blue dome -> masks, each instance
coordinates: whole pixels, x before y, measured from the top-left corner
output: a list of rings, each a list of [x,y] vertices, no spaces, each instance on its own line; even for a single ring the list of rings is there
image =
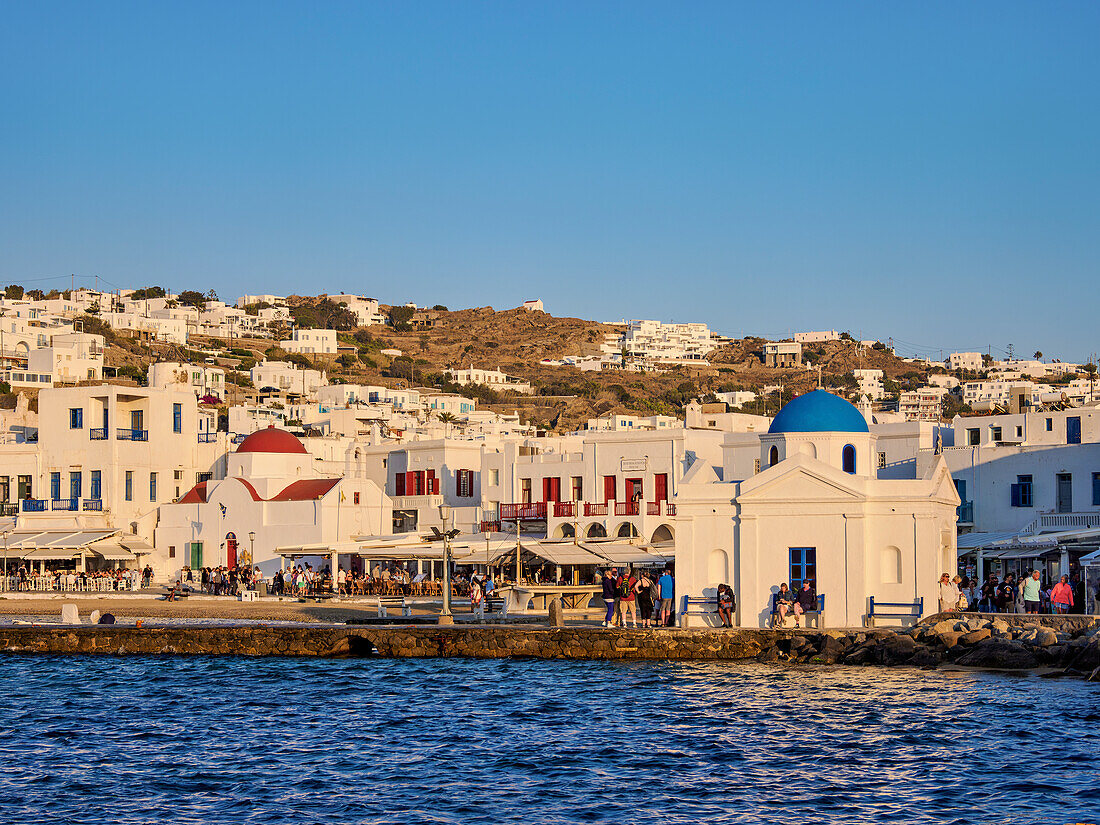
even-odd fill
[[[865,433],[869,432],[866,420],[856,407],[846,400],[824,390],[818,389],[795,398],[781,409],[773,420],[769,430],[771,434],[817,432],[852,432]]]

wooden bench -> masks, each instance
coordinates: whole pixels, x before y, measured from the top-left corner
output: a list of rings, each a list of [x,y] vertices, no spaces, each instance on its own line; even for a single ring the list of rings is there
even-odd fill
[[[822,592],[816,595],[813,608],[804,612],[802,616],[806,617],[806,628],[810,627],[809,622],[812,616],[815,629],[820,629],[820,617],[824,610],[825,596]],[[777,601],[773,593],[772,604],[772,625],[774,626],[778,612],[777,607]],[[791,609],[787,614],[788,618],[797,615],[793,612],[793,605]]]
[[[875,627],[875,618],[882,617],[919,619],[923,614],[923,596],[911,602],[891,602],[877,601],[872,595],[869,599],[869,610],[866,621],[867,627]]]
[[[377,613],[378,617],[387,617],[390,609],[399,610],[402,617],[408,617],[412,616],[411,607],[406,601],[405,596],[379,596],[377,599]]]

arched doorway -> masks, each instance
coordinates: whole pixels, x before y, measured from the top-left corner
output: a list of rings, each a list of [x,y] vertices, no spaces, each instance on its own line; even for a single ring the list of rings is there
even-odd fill
[[[631,522],[624,522],[619,527],[616,533],[616,537],[625,538],[637,537],[639,534],[635,525]]]
[[[606,530],[603,524],[598,522],[590,525],[587,530],[586,536],[590,538],[603,538],[607,536]]]
[[[553,538],[573,538],[575,534],[574,525],[567,523],[563,523],[556,527],[553,533]]]
[[[774,466],[779,463],[779,452],[777,446],[772,446],[769,452],[769,466]]]
[[[662,524],[656,528],[652,536],[652,543],[672,542],[674,538],[674,535],[672,529],[669,525]]]
[[[237,558],[238,542],[234,532],[228,532],[225,538],[226,552],[226,567],[233,568],[237,566]]]

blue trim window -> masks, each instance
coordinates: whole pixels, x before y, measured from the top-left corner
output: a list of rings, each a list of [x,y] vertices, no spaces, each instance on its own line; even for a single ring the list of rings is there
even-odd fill
[[[157,499],[157,472],[151,472],[149,478],[149,498],[150,502],[155,502]]]
[[[70,471],[70,498],[74,499],[78,499],[82,497],[82,473],[78,471]]]
[[[83,408],[79,407],[77,408],[70,408],[70,429],[83,429]]]
[[[1100,473],[1094,472],[1092,475],[1092,500],[1093,506],[1100,506]]]
[[[173,433],[182,433],[182,403],[173,403]]]
[[[51,498],[56,501],[60,499],[61,483],[61,473],[56,471],[50,473],[50,480]]]
[[[1033,479],[1032,475],[1017,475],[1017,484],[1012,484],[1010,488],[1010,503],[1012,507],[1023,507],[1028,508],[1033,507]]]
[[[101,491],[101,476],[102,474],[100,470],[91,470],[90,485],[90,498],[94,500],[99,500],[102,498]]]
[[[801,586],[803,581],[808,579],[816,583],[816,547],[793,547],[789,549],[790,563],[790,576],[789,587],[796,592]]]
[[[855,447],[850,444],[844,447],[842,453],[842,468],[845,473],[851,474],[855,474],[856,470],[856,454]]]
[[[133,471],[125,471],[125,492],[124,496],[126,501],[133,501]]]

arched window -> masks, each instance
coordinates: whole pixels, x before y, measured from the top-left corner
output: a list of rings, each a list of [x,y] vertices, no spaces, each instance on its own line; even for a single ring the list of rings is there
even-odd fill
[[[715,549],[711,551],[709,558],[709,581],[714,584],[729,583],[729,557],[725,550],[721,549]]]
[[[770,450],[769,457],[769,466],[775,466],[779,461],[779,452],[777,446],[772,446]]]
[[[843,447],[842,458],[842,468],[844,472],[851,474],[855,474],[856,470],[856,454],[854,446],[850,444]]]
[[[895,546],[889,546],[881,549],[880,554],[880,578],[882,583],[902,583],[902,559],[900,549]]]

